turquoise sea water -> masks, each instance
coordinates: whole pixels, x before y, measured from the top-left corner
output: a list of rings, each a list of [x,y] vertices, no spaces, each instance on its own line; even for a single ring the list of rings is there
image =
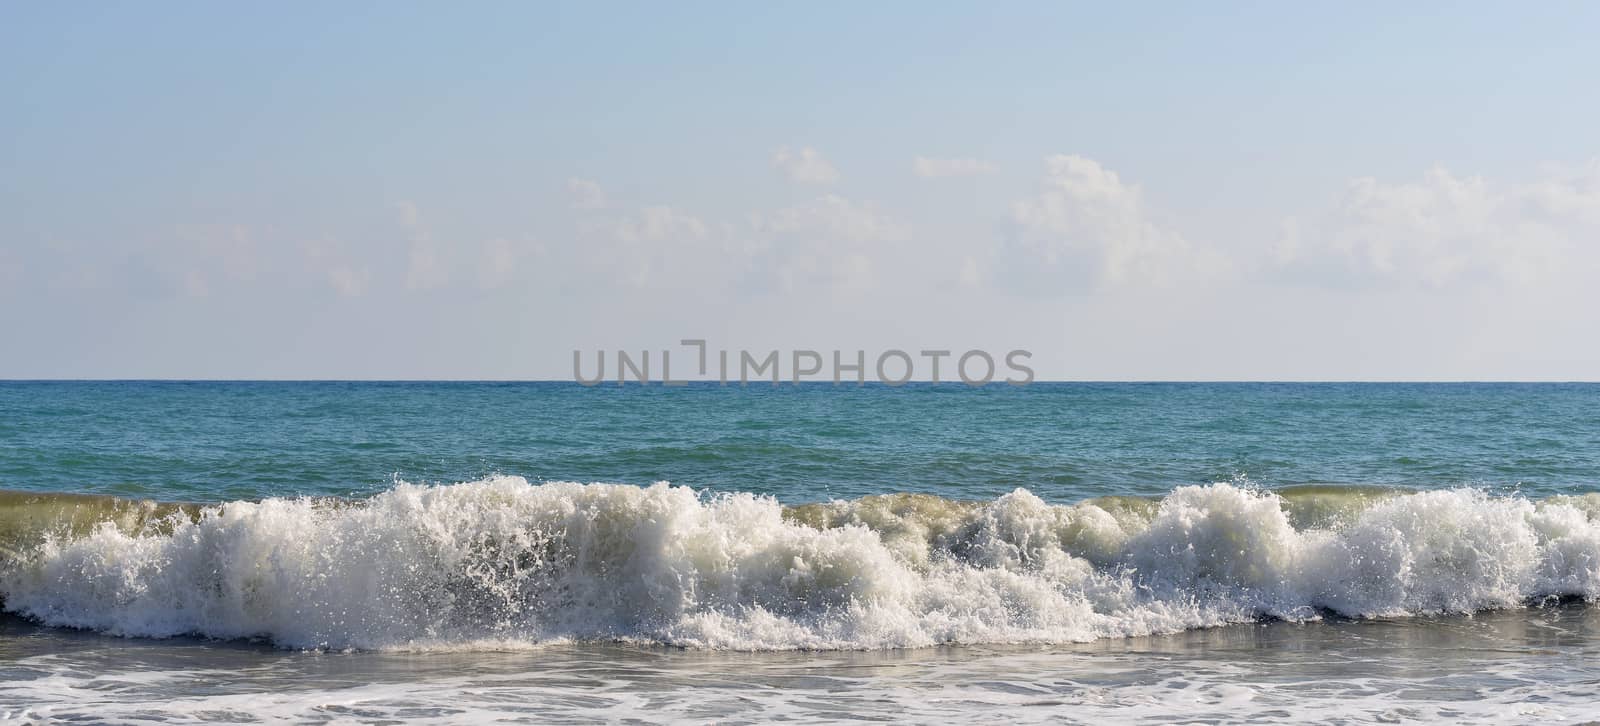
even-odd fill
[[[0,382],[0,489],[91,493],[203,502],[292,495],[360,495],[385,489],[396,480],[450,483],[509,473],[533,479],[645,484],[663,480],[698,488],[768,494],[790,503],[908,491],[979,500],[1024,487],[1050,501],[1065,502],[1110,494],[1161,495],[1176,486],[1245,478],[1266,487],[1324,483],[1428,488],[1474,486],[1540,495],[1600,489],[1600,384],[1037,384],[1023,387],[914,384],[899,388],[696,384],[681,388],[539,383],[153,382]]]
[[[1059,722],[1513,722],[1574,720],[1594,713],[1600,670],[1600,438],[1600,384],[1042,384],[1026,385],[584,387],[565,383],[0,382],[0,720],[127,722],[719,722],[1006,719]]]

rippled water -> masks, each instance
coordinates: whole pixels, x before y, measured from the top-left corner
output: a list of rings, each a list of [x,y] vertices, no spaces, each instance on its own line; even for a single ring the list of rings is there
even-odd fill
[[[0,718],[164,722],[521,722],[525,723],[853,721],[940,722],[985,717],[1014,722],[1402,723],[1422,720],[1468,723],[1576,722],[1593,717],[1600,676],[1600,615],[1582,605],[1397,622],[1269,623],[1067,646],[1031,647],[954,647],[893,651],[809,653],[747,653],[585,644],[552,646],[529,652],[394,654],[277,651],[263,646],[195,640],[130,640],[40,628],[12,620],[0,625]]]
[[[93,492],[171,500],[219,501],[299,494],[371,493],[394,481],[461,482],[499,473],[542,479],[647,484],[660,479],[698,488],[771,494],[789,503],[902,491],[986,500],[1022,486],[1051,501],[1066,502],[1109,494],[1159,495],[1178,486],[1245,477],[1266,486],[1335,483],[1433,488],[1469,484],[1549,494],[1600,487],[1600,384],[1039,384],[1023,387],[913,384],[902,388],[806,386],[594,387],[560,383],[432,383],[0,382],[0,489]]]

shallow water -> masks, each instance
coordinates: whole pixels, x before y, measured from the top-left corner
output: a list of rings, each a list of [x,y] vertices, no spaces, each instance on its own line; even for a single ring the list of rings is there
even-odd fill
[[[1541,608],[1411,620],[1247,624],[1168,635],[1039,647],[964,646],[882,651],[747,653],[608,644],[558,644],[512,652],[400,653],[278,651],[267,646],[184,638],[164,640],[125,639],[39,627],[9,618],[0,629],[0,715],[6,718],[170,723],[295,721],[313,723],[350,721],[584,723],[759,722],[839,720],[942,722],[1003,715],[1008,722],[1095,722],[1256,723],[1449,721],[1462,723],[1579,721],[1593,717],[1600,678],[1600,613],[1580,603]]]

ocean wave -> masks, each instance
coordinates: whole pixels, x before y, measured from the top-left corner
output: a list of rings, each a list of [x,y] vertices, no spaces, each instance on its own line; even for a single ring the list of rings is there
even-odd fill
[[[512,648],[575,640],[629,641],[744,650],[899,648],[952,643],[1057,643],[1170,632],[1269,618],[1384,617],[1518,607],[1540,598],[1600,596],[1600,495],[1534,500],[1467,489],[1412,492],[1322,486],[1271,493],[1234,482],[1177,488],[1161,499],[1113,497],[1055,506],[1022,489],[983,503],[904,493],[790,507],[750,494],[702,495],[686,487],[530,482],[518,477],[497,478],[444,486],[401,485],[365,500],[275,499],[210,506],[162,505],[105,498],[10,494],[0,498],[0,594],[7,610],[50,624],[130,636],[258,638],[289,648],[422,649]]]

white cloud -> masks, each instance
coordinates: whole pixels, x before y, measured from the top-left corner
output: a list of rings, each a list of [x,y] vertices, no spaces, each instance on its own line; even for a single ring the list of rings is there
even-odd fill
[[[399,222],[407,231],[409,242],[407,257],[406,289],[424,291],[440,288],[449,283],[450,275],[448,266],[432,237],[430,230],[424,224],[417,208],[412,202],[401,202],[397,205]]]
[[[908,227],[889,217],[872,204],[855,202],[837,195],[829,194],[799,205],[750,216],[750,228],[762,247],[752,251],[754,267],[768,271],[785,291],[814,285],[836,289],[864,289],[880,281],[878,259],[895,253],[894,244],[908,240],[910,235]]]
[[[830,183],[838,180],[839,174],[832,164],[813,148],[806,147],[794,152],[786,146],[775,151],[772,157],[772,165],[782,171],[792,182],[823,184]]]
[[[580,250],[580,258],[589,271],[599,276],[600,284],[619,282],[632,287],[660,289],[691,285],[711,274],[721,261],[715,258],[716,239],[711,227],[698,217],[670,205],[652,205],[624,214],[578,220],[578,231],[584,243]]]
[[[1182,235],[1153,221],[1138,186],[1124,183],[1118,174],[1093,160],[1075,155],[1057,155],[1046,158],[1047,173],[1036,196],[1013,203],[1012,216],[1018,230],[1011,255],[1020,255],[1029,275],[1059,273],[1057,284],[1076,278],[1091,283],[1118,285],[1169,281],[1177,277],[1214,274],[1224,266],[1221,258],[1188,242]]]
[[[813,287],[864,287],[872,281],[883,243],[907,240],[910,231],[869,203],[858,203],[831,193],[796,205],[748,215],[742,222],[708,221],[670,205],[647,206],[625,214],[577,219],[585,263],[602,281],[652,289],[679,288],[726,292],[755,289]]]
[[[1534,181],[1501,183],[1478,176],[1459,176],[1438,167],[1409,182],[1391,183],[1368,177],[1352,180],[1340,202],[1312,226],[1290,219],[1272,257],[1279,269],[1298,271],[1299,276],[1346,282],[1409,285],[1438,288],[1461,283],[1484,282],[1530,284],[1550,279],[1573,267],[1594,265],[1594,240],[1600,237],[1600,161],[1575,169],[1551,168]]]
[[[608,200],[603,188],[595,181],[573,177],[567,180],[567,188],[570,204],[573,208],[588,210],[601,209],[607,206]]]
[[[366,293],[372,276],[368,267],[358,264],[348,255],[342,242],[335,238],[326,236],[309,240],[303,244],[304,255],[314,274],[322,276],[336,293],[343,297],[358,297]]]
[[[966,176],[978,176],[994,173],[998,168],[990,162],[972,158],[931,158],[918,156],[913,161],[913,169],[917,176],[924,178],[942,178]]]
[[[907,228],[884,214],[874,205],[869,203],[858,203],[834,194],[827,194],[805,203],[780,209],[769,213],[751,215],[751,227],[758,233],[771,234],[793,234],[815,239],[824,239],[852,242],[886,241],[904,239],[908,234]]]
[[[707,226],[698,218],[681,212],[668,205],[658,205],[643,208],[636,213],[621,219],[615,227],[617,238],[626,243],[673,241],[691,241],[704,239],[707,235]]]

